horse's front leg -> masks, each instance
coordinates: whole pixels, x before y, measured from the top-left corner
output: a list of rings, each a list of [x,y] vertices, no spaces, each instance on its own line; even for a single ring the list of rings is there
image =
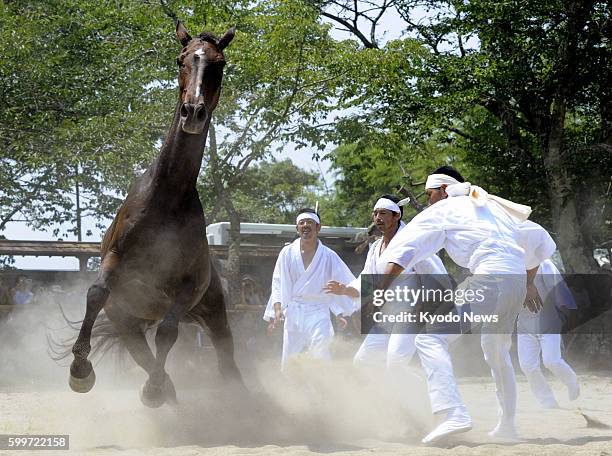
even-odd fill
[[[95,283],[88,289],[87,296],[86,313],[77,339],[72,349],[74,359],[70,367],[70,373],[69,384],[72,390],[76,392],[85,393],[91,390],[95,383],[95,374],[91,362],[87,359],[91,349],[91,335],[95,320],[107,301],[110,291],[108,281],[118,262],[118,256],[111,251],[105,258],[101,265],[100,273]]]
[[[165,366],[168,355],[175,343],[178,337],[178,331],[179,321],[184,317],[193,298],[194,286],[186,286],[178,295],[173,306],[164,318],[157,328],[155,337],[156,353],[154,369],[141,391],[141,399],[144,404],[150,407],[159,407],[165,402],[176,403],[176,393],[172,382],[165,370]]]

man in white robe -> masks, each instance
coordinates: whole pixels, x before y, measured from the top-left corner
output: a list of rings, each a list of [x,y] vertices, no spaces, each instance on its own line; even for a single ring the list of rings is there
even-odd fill
[[[575,373],[562,357],[561,352],[562,339],[560,334],[564,321],[560,318],[559,311],[566,315],[577,308],[575,301],[561,274],[551,260],[546,260],[540,264],[534,283],[543,301],[543,308],[536,313],[525,308],[520,312],[517,324],[517,333],[518,355],[521,369],[527,378],[531,389],[537,400],[543,408],[558,408],[557,401],[540,368],[540,355],[541,353],[544,366],[554,374],[567,388],[569,400],[574,400],[578,398],[580,391],[578,380]]]
[[[380,260],[388,263],[385,270],[388,277],[382,287],[387,288],[391,278],[444,248],[457,264],[470,270],[473,275],[466,279],[458,288],[466,292],[470,289],[476,295],[484,292],[484,300],[470,302],[472,312],[481,315],[497,315],[498,323],[483,325],[481,347],[496,384],[496,391],[499,407],[499,421],[490,436],[514,439],[517,435],[514,422],[516,410],[516,386],[514,372],[509,352],[514,325],[527,293],[527,285],[524,252],[518,242],[518,224],[526,220],[530,212],[530,208],[488,194],[482,189],[465,182],[457,171],[449,167],[441,167],[429,177],[426,184],[430,206],[412,219],[405,229],[394,238]],[[433,412],[443,416],[444,421],[422,440],[425,444],[433,443],[449,435],[470,430],[472,425],[470,416],[459,394],[448,349],[448,338],[442,335],[418,334],[415,343],[428,379],[428,388]]]
[[[332,296],[324,292],[325,283],[332,280],[347,282],[354,280],[354,275],[336,253],[321,243],[318,236],[321,226],[320,218],[312,209],[306,209],[299,213],[296,220],[297,239],[282,249],[277,260],[273,274],[271,296],[263,319],[270,322],[270,329],[277,328],[284,319],[283,345],[281,364],[281,370],[285,370],[289,359],[296,354],[306,352],[318,359],[330,359],[330,346],[334,333],[330,311],[339,317],[340,326],[346,326],[346,321],[341,317],[351,315],[357,308],[356,301],[345,296]]]
[[[373,221],[380,230],[383,235],[374,242],[369,249],[363,270],[353,282],[345,284],[334,281],[329,282],[326,287],[326,291],[333,294],[349,296],[356,299],[360,297],[362,276],[369,275],[383,274],[386,264],[377,262],[380,257],[396,234],[400,232],[406,225],[401,219],[403,212],[398,198],[391,195],[385,194],[378,199],[374,206],[372,214]],[[375,327],[367,334],[353,359],[355,365],[368,365],[375,364],[379,361],[384,360],[388,368],[409,363],[416,351],[414,341],[419,328],[416,324],[409,328],[389,328],[379,331]],[[436,280],[442,280],[447,277],[447,272],[442,262],[436,254],[418,263],[412,269],[402,271],[402,274],[436,275]],[[450,282],[445,281],[445,285],[450,286]]]

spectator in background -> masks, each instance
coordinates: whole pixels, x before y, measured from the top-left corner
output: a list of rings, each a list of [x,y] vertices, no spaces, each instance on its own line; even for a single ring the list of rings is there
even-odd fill
[[[24,275],[18,275],[15,281],[15,284],[10,293],[13,306],[14,305],[19,305],[30,304],[35,294],[32,291],[32,280],[28,278]]]
[[[265,298],[262,291],[260,286],[256,282],[253,278],[247,275],[243,277],[242,282],[242,304],[247,305],[258,306],[262,306],[266,304]]]

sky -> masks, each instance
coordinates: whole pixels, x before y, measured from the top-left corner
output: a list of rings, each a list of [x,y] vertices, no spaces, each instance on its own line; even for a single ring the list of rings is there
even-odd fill
[[[334,174],[330,168],[332,163],[328,160],[315,161],[312,157],[312,151],[305,149],[296,150],[294,144],[286,144],[281,151],[273,154],[276,159],[281,160],[288,158],[296,165],[304,169],[318,173],[325,182],[327,187],[331,187],[335,181]],[[15,261],[13,266],[20,269],[34,269],[39,270],[43,269],[60,270],[78,270],[78,260],[74,258],[48,257],[14,257]],[[2,234],[8,239],[17,240],[58,240],[51,235],[55,226],[50,226],[47,231],[35,231],[28,227],[22,222],[8,223]],[[388,13],[381,18],[378,36],[381,43],[398,38],[403,27],[403,21],[397,15]],[[83,235],[83,241],[99,242],[104,232],[95,227],[95,223],[90,217],[82,220],[82,232],[91,231],[91,236]],[[331,32],[332,37],[339,40],[352,38],[349,33],[334,26]],[[334,148],[330,145],[321,155],[325,154]],[[70,235],[66,240],[76,240],[76,236]],[[331,20],[325,19],[329,23],[334,24]],[[107,227],[112,221],[108,220]]]

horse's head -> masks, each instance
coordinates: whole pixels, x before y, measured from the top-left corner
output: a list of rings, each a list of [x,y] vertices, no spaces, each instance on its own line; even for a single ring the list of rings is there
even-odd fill
[[[176,29],[176,35],[180,42],[184,46],[177,60],[179,67],[179,85],[181,101],[180,114],[180,126],[185,133],[192,134],[201,134],[205,126],[210,120],[212,113],[218,102],[225,62],[223,50],[232,40],[236,29],[231,28],[219,40],[207,33],[203,33],[192,39],[182,23],[178,22]]]

